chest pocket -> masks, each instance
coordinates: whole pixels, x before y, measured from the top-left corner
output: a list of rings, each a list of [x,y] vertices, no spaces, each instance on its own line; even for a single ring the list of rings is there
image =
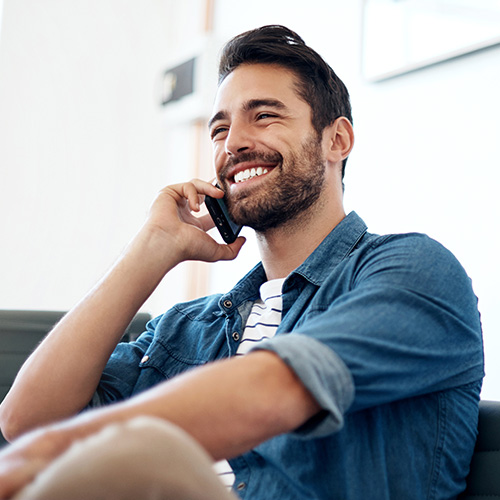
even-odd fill
[[[165,317],[157,326],[152,341],[139,363],[140,372],[133,392],[135,394],[180,374],[194,367],[200,366],[212,361],[229,355],[224,325],[224,318],[215,318],[213,322],[201,321],[194,321],[186,316],[180,322],[178,318],[175,325]]]

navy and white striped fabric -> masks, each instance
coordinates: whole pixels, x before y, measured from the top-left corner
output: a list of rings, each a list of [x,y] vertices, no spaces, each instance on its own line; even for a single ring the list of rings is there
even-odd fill
[[[242,339],[237,349],[236,356],[244,355],[258,342],[267,339],[272,338],[275,334],[281,320],[282,308],[282,286],[285,278],[268,281],[262,284],[260,288],[260,299],[254,302],[243,333]],[[225,459],[214,464],[214,468],[225,485],[230,489],[233,485],[235,480],[235,476],[229,464]]]
[[[260,288],[260,298],[254,303],[246,324],[240,344],[235,355],[245,355],[256,343],[274,336],[281,320],[282,306],[282,296],[281,291],[284,279],[278,279],[263,283]]]

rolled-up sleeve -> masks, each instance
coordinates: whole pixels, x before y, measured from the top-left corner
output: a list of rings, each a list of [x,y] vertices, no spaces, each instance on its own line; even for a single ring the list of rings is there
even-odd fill
[[[359,252],[343,265],[343,275],[349,277],[343,281],[334,273],[323,282],[303,307],[304,313],[288,333],[284,331],[257,347],[273,351],[289,365],[323,409],[322,417],[307,423],[304,429],[313,437],[341,429],[345,412],[353,412],[459,386],[480,380],[484,374],[480,323],[476,297],[473,293],[470,280],[456,259],[440,244],[422,235],[405,235],[382,240]]]
[[[343,425],[344,420],[343,416],[351,404],[354,398],[354,385],[352,377],[346,365],[336,353],[319,341],[301,334],[292,333],[288,335],[281,335],[270,340],[261,342],[252,350],[266,350],[274,352],[290,367],[323,410],[318,416],[307,422],[296,430],[295,434],[300,437],[309,438],[321,437],[340,430]]]

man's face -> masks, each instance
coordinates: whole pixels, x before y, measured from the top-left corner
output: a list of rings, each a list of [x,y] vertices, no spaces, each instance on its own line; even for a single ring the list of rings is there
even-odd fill
[[[252,64],[241,66],[228,75],[219,88],[210,125],[210,134],[213,142],[215,167],[218,179],[225,191],[230,214],[236,222],[249,226],[260,232],[276,227],[304,212],[318,200],[324,183],[324,161],[321,142],[311,123],[311,107],[298,97],[295,87],[296,78],[293,73],[279,66],[273,65]]]

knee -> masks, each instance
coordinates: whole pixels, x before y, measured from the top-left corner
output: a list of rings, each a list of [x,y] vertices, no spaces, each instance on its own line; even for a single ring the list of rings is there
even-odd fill
[[[178,464],[184,459],[190,462],[194,456],[208,465],[212,463],[210,456],[193,438],[180,428],[170,423],[157,418],[149,417],[138,417],[128,421],[109,425],[101,431],[80,443],[76,443],[71,451],[77,454],[82,452],[93,456],[96,469],[99,462],[105,462],[108,468],[111,463],[120,468],[124,474],[128,468],[136,474],[138,468],[148,469],[148,464],[156,464],[155,469],[159,464],[171,468],[174,462]]]
[[[202,473],[202,479],[209,478],[212,462],[209,456],[198,443],[178,427],[159,419],[147,417],[140,417],[129,421],[110,425],[97,433],[76,443],[66,452],[49,465],[24,492],[23,499],[51,500],[72,498],[77,500],[89,498],[102,499],[109,498],[108,493],[113,491],[113,498],[158,498],[155,492],[159,491],[170,492],[161,498],[184,498],[179,493],[193,489],[193,477]],[[192,495],[188,498],[206,498],[203,496]]]

